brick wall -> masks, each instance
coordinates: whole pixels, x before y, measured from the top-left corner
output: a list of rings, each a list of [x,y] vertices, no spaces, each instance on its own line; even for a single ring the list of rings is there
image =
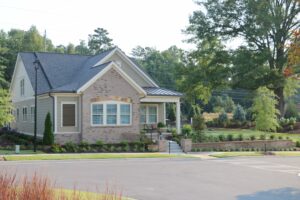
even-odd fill
[[[82,140],[87,142],[94,143],[98,140],[101,140],[107,143],[116,143],[125,140],[130,141],[134,141],[138,139],[140,130],[139,127],[139,112],[140,100],[139,102],[140,95],[118,72],[112,69],[107,72],[99,79],[92,85],[84,91],[82,98]],[[97,101],[101,102],[103,100],[117,100],[121,101],[130,102],[132,103],[132,124],[129,126],[124,126],[120,127],[116,126],[111,126],[99,127],[91,126],[91,103]]]

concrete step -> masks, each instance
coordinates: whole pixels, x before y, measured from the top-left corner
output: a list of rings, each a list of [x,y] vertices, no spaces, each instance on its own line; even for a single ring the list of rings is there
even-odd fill
[[[169,152],[170,150],[170,153],[183,153],[182,149],[181,148],[177,143],[178,142],[173,141],[169,141],[169,145],[170,145],[167,150]]]

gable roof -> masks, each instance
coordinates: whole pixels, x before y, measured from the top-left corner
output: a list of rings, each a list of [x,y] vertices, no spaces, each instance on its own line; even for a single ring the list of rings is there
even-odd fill
[[[39,52],[22,52],[18,54],[23,62],[33,88],[35,87],[35,70],[34,63],[37,59],[39,61],[38,78],[38,95],[50,92],[65,93],[76,93],[85,85],[96,77],[103,71],[108,70],[105,68],[111,67],[112,62],[107,59],[115,52],[121,53],[123,57],[128,59],[140,74],[142,76],[155,86],[147,88],[142,88],[131,81],[135,82],[122,70],[120,72],[137,90],[145,94],[155,96],[159,95],[170,96],[181,96],[181,93],[179,93],[158,87],[158,85],[130,58],[125,55],[118,47],[105,51],[100,54],[92,56],[85,55]],[[155,90],[155,88],[159,89],[161,90]],[[114,66],[118,66],[115,63]]]

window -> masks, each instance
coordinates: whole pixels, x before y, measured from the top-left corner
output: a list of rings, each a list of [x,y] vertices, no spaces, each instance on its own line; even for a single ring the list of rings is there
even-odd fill
[[[143,124],[156,124],[158,122],[158,118],[157,113],[158,113],[157,109],[157,105],[141,105],[140,110],[140,123]]]
[[[35,110],[35,106],[31,106],[30,109],[30,118],[32,122],[34,122]]]
[[[16,121],[19,121],[19,108],[17,108],[16,111]]]
[[[20,95],[23,96],[24,96],[25,90],[25,83],[23,78],[20,82]]]
[[[93,104],[92,107],[92,124],[98,125],[102,125],[104,121],[103,118],[103,104]]]
[[[147,112],[147,107],[143,105],[140,107],[140,123],[142,124],[146,124],[147,122],[147,116],[146,118]]]
[[[109,125],[107,126],[126,125],[130,125],[131,123],[132,112],[131,111],[131,104],[114,101],[113,101],[108,102],[94,103],[91,105],[91,124],[94,126]]]
[[[130,112],[131,114],[131,109],[129,104],[121,104],[120,107],[120,118],[121,124],[130,124],[131,119],[130,116],[131,118]]]
[[[27,121],[27,107],[23,107],[23,111],[22,109],[23,113],[22,111],[23,116],[22,114],[23,118],[23,121]]]
[[[112,125],[118,124],[117,123],[117,104],[107,104],[106,108],[107,108],[106,112],[107,116],[107,124]]]
[[[148,122],[151,124],[157,123],[157,107],[155,106],[148,106]]]
[[[62,126],[76,126],[76,104],[74,103],[63,103],[62,106]]]

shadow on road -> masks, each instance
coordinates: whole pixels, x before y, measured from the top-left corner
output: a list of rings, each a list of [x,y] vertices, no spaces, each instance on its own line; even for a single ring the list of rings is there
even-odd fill
[[[237,200],[300,200],[300,189],[288,187],[286,188],[275,189],[264,191],[260,191],[253,194],[237,196]]]

